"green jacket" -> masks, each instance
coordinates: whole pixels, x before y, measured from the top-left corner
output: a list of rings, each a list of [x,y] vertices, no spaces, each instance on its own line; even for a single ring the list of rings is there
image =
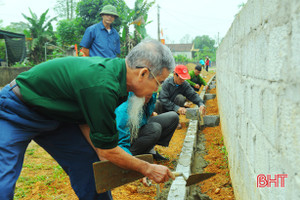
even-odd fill
[[[126,67],[125,60],[117,58],[113,59],[98,57],[66,57],[45,62],[33,67],[28,71],[24,72],[17,76],[16,81],[20,87],[20,91],[25,102],[36,109],[43,115],[58,121],[63,121],[80,124],[87,123],[91,130],[90,137],[95,147],[106,149],[115,148],[118,144],[118,133],[116,128],[115,115],[114,110],[123,102],[127,99],[126,72]]]
[[[192,79],[186,80],[193,88],[196,84],[199,84],[200,88],[201,86],[202,85],[206,86],[207,84],[204,79],[200,76],[200,73],[197,77],[195,74],[193,69],[192,71],[189,71],[189,74],[191,78]]]

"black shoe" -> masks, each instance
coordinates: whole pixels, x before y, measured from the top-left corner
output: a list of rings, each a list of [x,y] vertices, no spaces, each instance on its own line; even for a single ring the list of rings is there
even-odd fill
[[[157,152],[155,153],[157,154],[152,154],[154,159],[157,161],[168,160],[170,159],[164,157],[160,154]]]

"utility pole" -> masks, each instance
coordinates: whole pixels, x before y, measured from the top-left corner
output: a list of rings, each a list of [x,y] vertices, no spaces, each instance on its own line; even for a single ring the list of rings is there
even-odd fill
[[[158,41],[160,41],[160,14],[159,10],[160,6],[158,4],[157,8],[158,10],[157,14],[158,24]]]
[[[219,31],[218,34],[218,40],[217,38],[218,42],[217,40],[218,44],[218,48],[219,46]]]

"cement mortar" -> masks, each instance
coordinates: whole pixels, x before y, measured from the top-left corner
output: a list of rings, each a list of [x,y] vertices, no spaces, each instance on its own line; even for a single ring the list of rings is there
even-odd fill
[[[202,132],[198,130],[197,135],[197,137],[196,146],[193,152],[194,154],[193,159],[191,165],[191,172],[194,173],[201,173],[205,170],[204,169],[208,164],[206,160],[205,160],[203,156],[207,154],[205,148],[205,138]],[[190,185],[187,193],[186,200],[212,200],[206,194],[202,194],[200,188],[196,185],[192,185],[191,187]],[[159,194],[155,199],[158,200],[166,200],[168,197],[169,191],[173,181],[171,180],[166,183],[163,190]],[[182,158],[184,160],[180,160],[183,162],[187,162]]]
[[[196,147],[194,151],[194,155],[192,163],[191,168],[192,173],[201,173],[205,170],[204,169],[208,164],[204,157],[207,153],[205,149],[205,138],[202,132],[200,131],[198,131],[197,136]],[[187,195],[186,200],[211,200],[211,198],[205,194],[203,194],[201,193],[201,189],[196,185],[191,185],[190,188],[189,192]]]
[[[193,154],[191,160],[188,160],[187,157],[190,157],[183,154],[179,159],[178,163],[182,163],[180,164],[182,165],[187,163],[190,164],[190,172],[193,173],[201,173],[205,170],[204,169],[208,164],[204,157],[207,154],[205,146],[205,137],[199,128],[204,128],[199,126],[195,134],[195,131],[194,133],[196,137],[194,137],[196,141],[195,142],[193,150],[189,149],[188,151]],[[178,192],[182,189],[182,185],[177,186],[176,184],[172,184],[173,180],[169,185],[164,187],[168,187],[155,199],[163,200],[168,199],[169,192],[173,194],[172,198],[180,199],[184,197],[185,200],[212,200],[208,195],[204,194],[201,193],[201,188],[195,184],[185,188],[185,193],[178,198]],[[200,95],[200,96],[203,100],[205,92],[208,92],[209,90],[207,91],[202,91]],[[215,77],[209,81],[208,86],[212,80],[215,80]],[[170,191],[171,185],[172,187],[172,191]],[[187,141],[187,144],[189,144],[189,141]],[[177,190],[176,192],[173,190]]]

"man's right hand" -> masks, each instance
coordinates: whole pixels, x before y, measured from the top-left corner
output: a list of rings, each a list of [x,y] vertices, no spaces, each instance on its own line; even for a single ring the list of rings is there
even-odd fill
[[[144,173],[143,174],[150,179],[156,182],[157,183],[163,183],[167,181],[168,181],[171,177],[174,181],[175,177],[168,167],[161,165],[153,164],[149,164]]]
[[[200,88],[199,84],[194,85],[195,88],[198,89]]]
[[[182,107],[180,107],[177,112],[182,115],[185,115],[186,111],[186,108]]]

